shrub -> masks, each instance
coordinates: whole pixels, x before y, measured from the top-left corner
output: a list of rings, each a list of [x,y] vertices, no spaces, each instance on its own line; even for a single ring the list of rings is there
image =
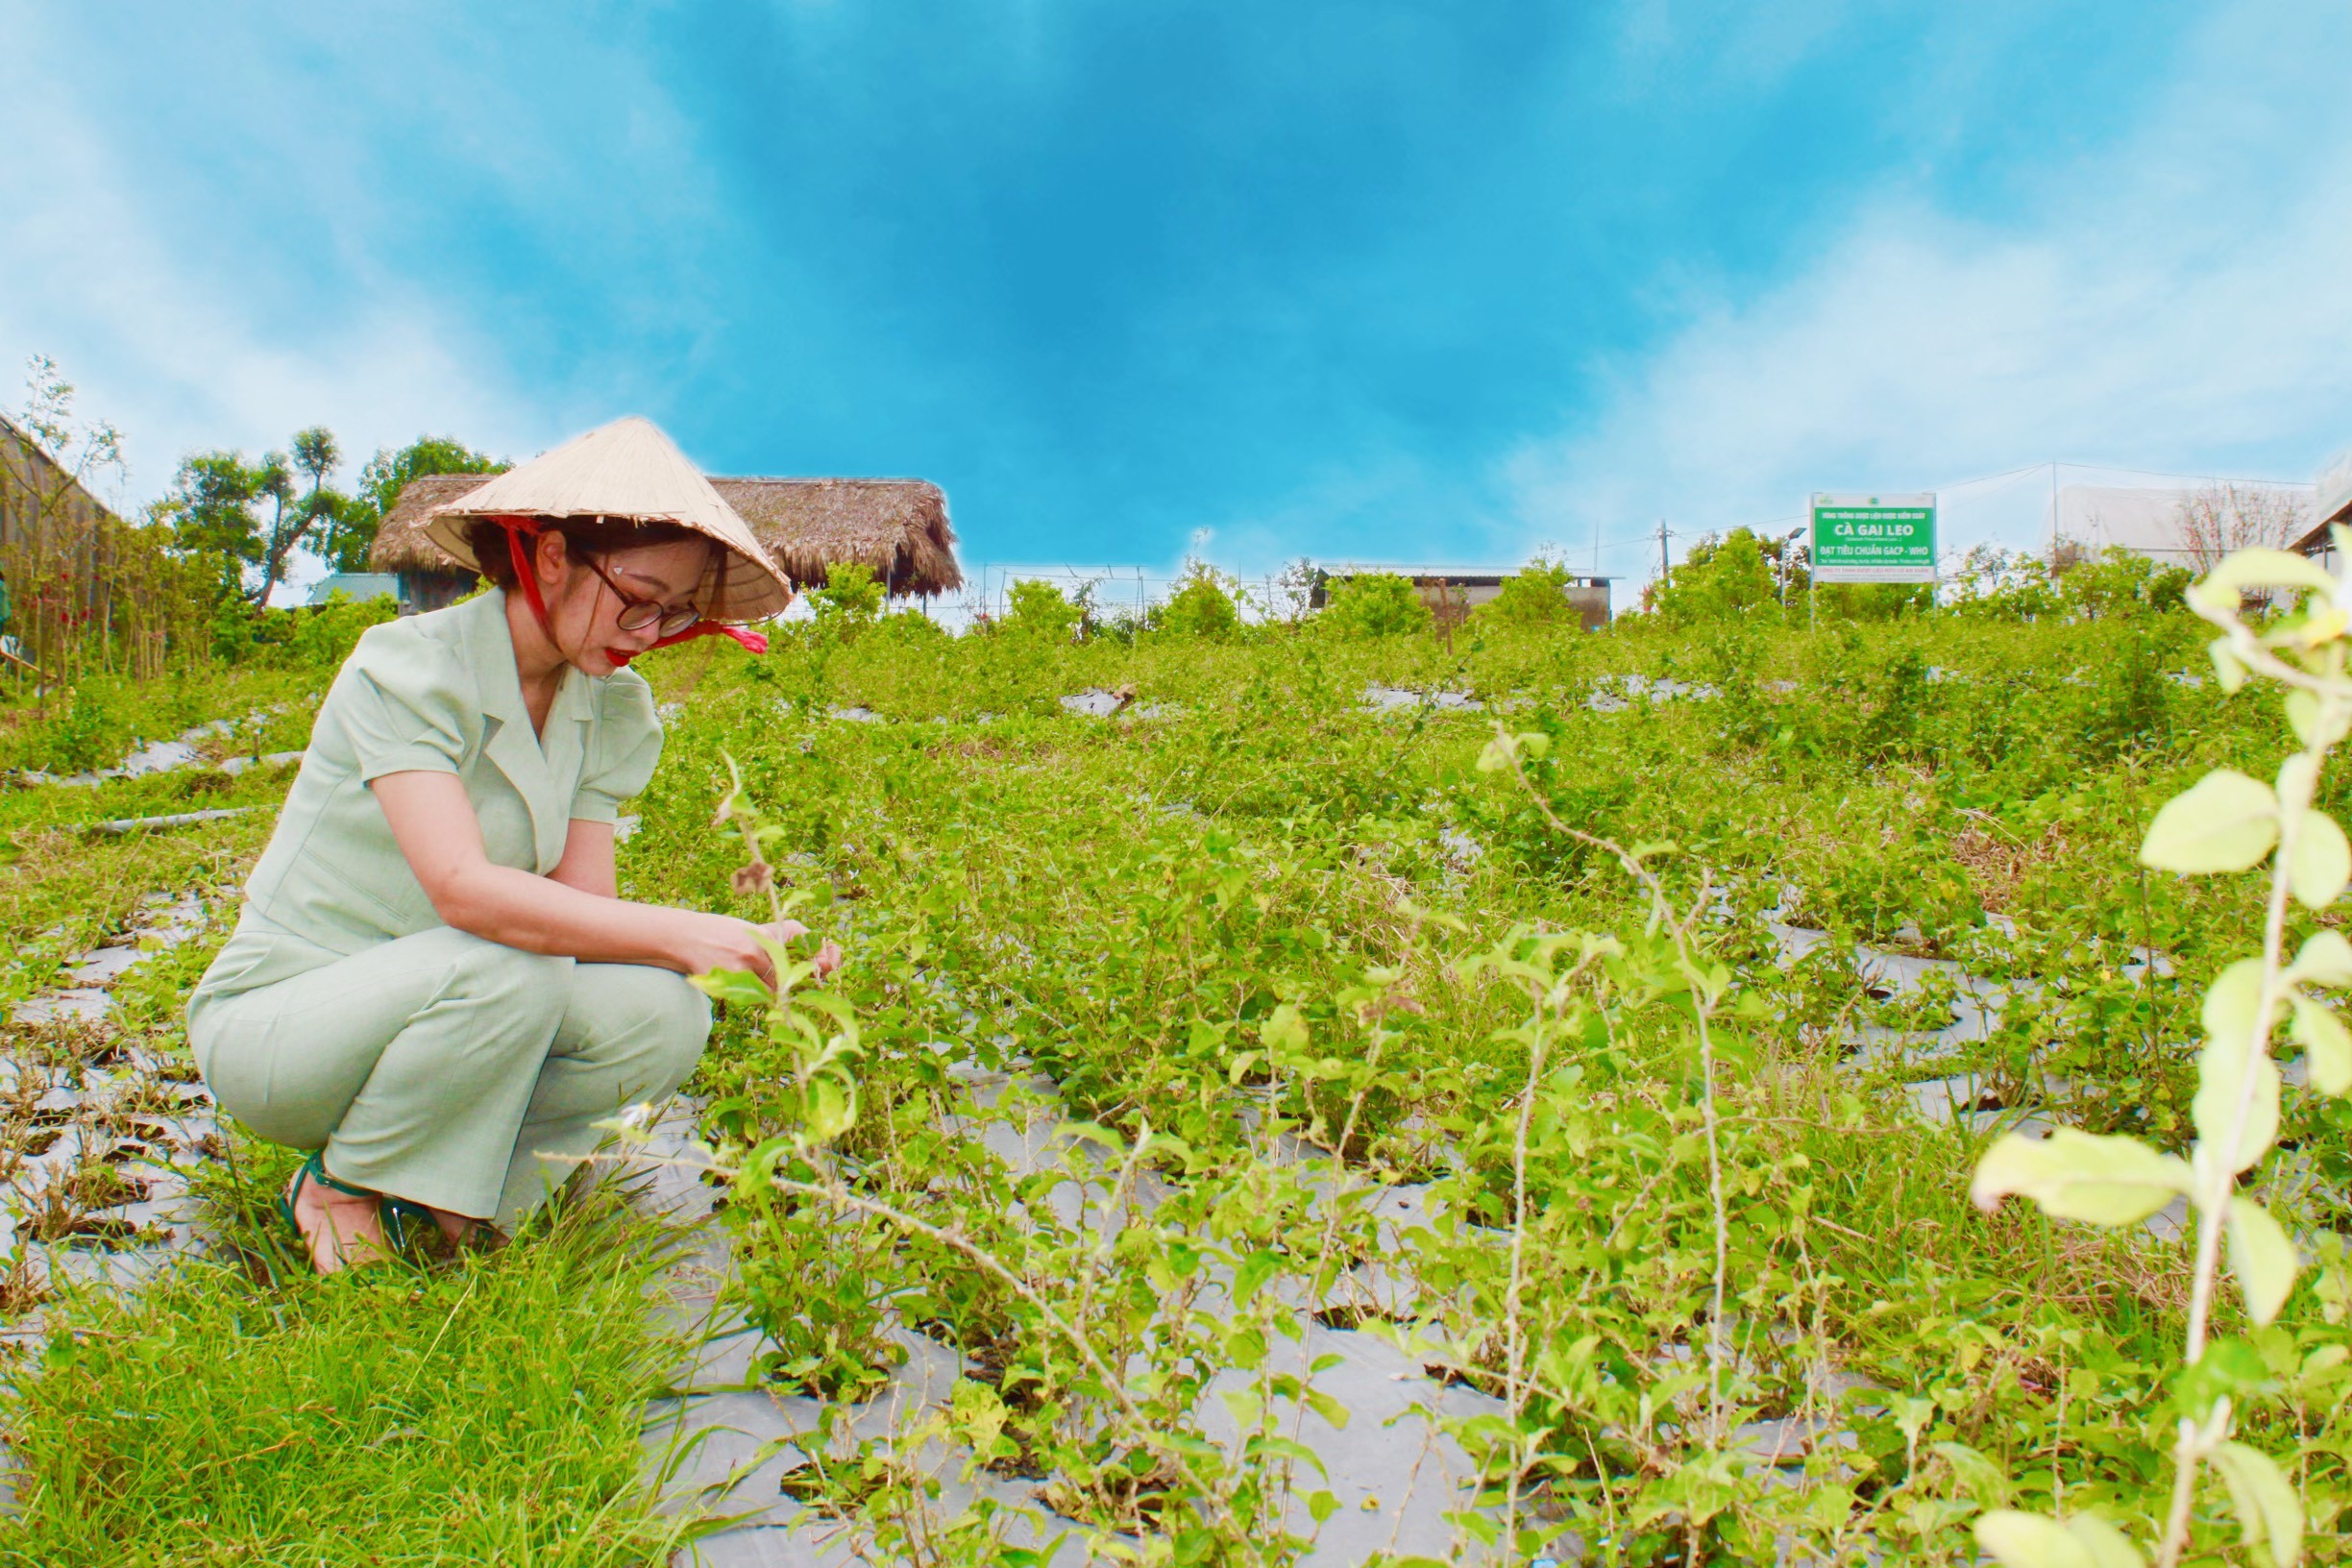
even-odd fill
[[[330,675],[342,665],[365,628],[396,618],[398,601],[386,596],[355,600],[336,590],[325,604],[297,614],[296,625],[284,643],[284,662]]]
[[[1008,592],[1009,605],[1005,623],[1006,628],[1054,641],[1069,641],[1085,615],[1081,605],[1071,602],[1053,582],[1041,579],[1024,579],[1014,582]]]
[[[928,614],[911,610],[880,616],[875,634],[895,644],[929,644],[945,641],[950,633]]]
[[[1215,639],[1230,636],[1239,627],[1239,618],[1232,593],[1213,568],[1196,560],[1188,562],[1176,593],[1159,612],[1156,621],[1157,628],[1184,635]]]
[[[1335,585],[1319,622],[1330,631],[1348,636],[1385,636],[1429,630],[1433,617],[1409,581],[1396,574],[1372,574],[1341,579]]]
[[[883,586],[875,579],[871,566],[856,562],[838,562],[828,564],[826,586],[809,591],[812,607],[820,621],[838,618],[856,623],[871,622],[879,615],[884,596]]]
[[[1578,608],[1569,601],[1563,590],[1575,577],[1563,564],[1538,558],[1503,581],[1497,598],[1473,611],[1473,619],[1482,624],[1524,625],[1548,625],[1581,620]]]
[[[1972,549],[1940,586],[1947,610],[1964,619],[2028,622],[2056,609],[2057,601],[2047,563],[2034,555],[1984,544]]]
[[[2057,580],[2058,595],[2063,603],[2088,621],[2184,609],[2184,594],[2193,576],[2188,569],[2177,566],[2159,568],[2153,560],[2119,547],[2110,546],[2095,558],[2072,566]]]
[[[75,774],[115,760],[129,738],[102,682],[86,682],[74,687],[71,703],[47,724],[42,754],[37,758],[37,765],[53,772]]]
[[[1792,592],[1789,612],[1793,618],[1815,613],[1822,617],[1857,622],[1881,622],[1898,620],[1906,615],[1934,608],[1935,586],[1927,583],[1824,583],[1813,589],[1810,608],[1799,602]]]
[[[1719,541],[1711,535],[1693,548],[1685,561],[1654,595],[1655,611],[1670,624],[1684,625],[1737,615],[1776,600],[1775,581],[1755,534],[1742,527]]]

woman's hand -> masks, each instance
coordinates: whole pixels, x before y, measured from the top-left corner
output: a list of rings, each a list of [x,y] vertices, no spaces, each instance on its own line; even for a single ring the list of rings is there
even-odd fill
[[[773,936],[773,930],[734,917],[673,909],[673,928],[668,945],[671,961],[688,975],[702,975],[717,969],[749,971],[772,989],[775,981],[774,962],[760,939]]]
[[[844,955],[836,943],[829,939],[820,946],[814,958],[816,975],[821,980],[828,977],[841,967]],[[808,935],[808,928],[797,920],[787,919],[769,928],[776,934],[777,940],[788,943],[794,939]]]
[[[671,943],[671,959],[687,974],[703,974],[719,968],[751,972],[772,990],[776,980],[775,966],[762,939],[785,943],[809,934],[803,923],[792,919],[762,925],[727,916],[674,909],[675,925]],[[838,969],[844,958],[838,944],[828,940],[818,950],[813,959],[818,979],[825,978]]]

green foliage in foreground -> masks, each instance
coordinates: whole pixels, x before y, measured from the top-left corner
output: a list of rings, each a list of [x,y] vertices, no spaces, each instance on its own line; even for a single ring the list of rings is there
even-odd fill
[[[1422,636],[1347,641],[1304,632],[1058,647],[988,636],[925,647],[796,638],[757,664],[725,653],[659,668],[673,693],[693,690],[623,868],[640,896],[722,898],[747,851],[707,828],[737,763],[769,874],[853,955],[822,1008],[796,1001],[765,1029],[746,995],[704,1068],[724,1135],[751,1179],[787,1184],[737,1202],[749,1312],[774,1336],[772,1377],[850,1398],[891,1363],[894,1320],[961,1348],[981,1369],[932,1429],[1002,1472],[1035,1476],[1061,1514],[1191,1560],[1283,1563],[1335,1504],[1284,1436],[1291,1402],[1317,1400],[1295,1301],[1335,1301],[1322,1326],[1398,1338],[1501,1407],[1445,1430],[1482,1463],[1486,1490],[1461,1539],[1608,1535],[1624,1561],[1975,1560],[1969,1525],[1994,1508],[2102,1513],[2151,1540],[2168,1512],[2175,1364],[2193,1272],[2178,1243],[1971,1208],[1968,1174],[1995,1133],[2024,1114],[2179,1152],[2193,1139],[2198,997],[2261,917],[2247,879],[2142,877],[2133,853],[2158,805],[2217,762],[2263,768],[2281,732],[2276,710],[2219,692],[2184,616],[2031,624],[1923,617],[1797,633],[1739,621],[1678,636],[1633,625],[1592,636],[1474,625],[1459,658]],[[2282,1457],[2320,1541],[2340,1530],[2347,1492],[2346,1274],[2315,1267],[2266,1325],[2216,1304],[2272,1398],[2242,1414],[2242,1440]],[[1860,1027],[1944,1024],[1954,981],[1882,1001],[1850,956],[1854,940],[1961,965],[2016,992],[2000,1026],[1932,1066],[1854,1061]],[[1017,1177],[973,1143],[975,1108],[951,1069],[1044,1070],[1097,1153]],[[2352,1224],[2342,1108],[2291,1090],[2281,1126],[2303,1153],[2246,1186],[2313,1229]],[[919,1482],[837,1433],[823,1499],[879,1543],[965,1530],[955,1561],[984,1561],[985,1520],[924,1520]],[[1525,772],[1479,772],[1489,718],[1364,706],[1371,680],[1508,702]],[[1380,1193],[1408,1183],[1436,1214],[1403,1237],[1419,1295],[1360,1291]],[[1850,1433],[1770,1476],[1726,1434],[1782,1418]],[[1911,1115],[1906,1082],[1971,1073],[1985,1115],[1954,1129]],[[1061,713],[1061,693],[1128,684],[1162,718],[1085,720]],[[1216,1453],[1200,1409],[1211,1383],[1254,1393],[1226,1407],[1253,1448]],[[2217,1545],[2236,1524],[2211,1477],[2190,1496],[2193,1537]],[[1606,851],[1565,828],[1653,850],[1656,906]],[[1827,929],[1803,961],[1779,962],[1774,920]],[[1095,1182],[1091,1217],[1056,1213],[1048,1197],[1074,1174]],[[1117,1217],[1115,1193],[1144,1180],[1163,1195],[1152,1221]],[[854,1046],[855,1120],[821,1083]],[[1642,697],[1628,675],[1712,687],[1707,698]],[[1691,959],[1661,946],[1659,910],[1701,944]],[[827,706],[856,703],[896,723],[824,723]],[[2168,973],[2137,968],[2143,943],[2169,955]],[[1148,1351],[1148,1379],[1103,1375]],[[1020,1093],[994,1111],[1024,1137]],[[1230,1279],[1245,1310],[1213,1310]]]
[[[675,1251],[675,1236],[604,1193],[588,1197],[518,1245],[425,1269],[386,1264],[320,1282],[294,1262],[260,1197],[287,1175],[290,1161],[264,1153],[250,1194],[228,1193],[239,1261],[168,1273],[131,1300],[99,1289],[78,1290],[50,1309],[48,1336],[28,1347],[0,1403],[17,1480],[20,1513],[0,1521],[0,1561],[51,1568],[226,1568],[244,1565],[522,1563],[609,1568],[662,1560],[695,1527],[650,1515],[637,1414],[677,1363],[684,1346],[647,1325],[648,1295]]]
[[[755,1182],[729,1209],[775,1383],[848,1398],[873,1386],[904,1324],[965,1351],[975,1370],[919,1432],[1036,1488],[1063,1517],[1201,1561],[1286,1562],[1329,1499],[1287,1437],[1293,1405],[1326,1399],[1299,1336],[1327,1330],[1396,1338],[1493,1403],[1449,1428],[1487,1484],[1461,1537],[1607,1535],[1621,1561],[1975,1561],[1969,1526],[2000,1510],[2104,1515],[2149,1541],[2169,1513],[2177,1358],[2195,1274],[2178,1243],[1969,1205],[1968,1174],[2002,1120],[2027,1113],[2178,1155],[2195,1139],[2199,999],[2262,920],[2255,878],[2142,876],[2133,855],[2160,805],[2217,764],[2267,775],[2288,735],[2275,705],[2217,690],[2189,620],[2136,608],[2088,621],[1943,615],[1787,631],[1760,617],[1592,634],[1475,622],[1456,644],[1233,626],[1216,639],[1148,629],[1129,642],[938,636],[913,618],[786,630],[764,660],[711,640],[645,661],[678,716],[622,869],[630,894],[770,915],[737,829],[751,821],[773,886],[852,958],[822,1002],[805,992],[775,1019],[741,997],[704,1067],[717,1131]],[[75,1444],[175,1395],[129,1386],[152,1340],[176,1369],[234,1322],[279,1335],[293,1365],[350,1335],[349,1366],[404,1345],[412,1362],[465,1292],[460,1273],[407,1307],[219,1279],[210,1294],[75,1307],[123,1371],[76,1360],[25,1382],[60,1400],[34,1482],[89,1485]],[[2235,1439],[2275,1456],[2307,1512],[2307,1557],[2340,1555],[2351,1432],[2344,1265],[2315,1255],[2266,1325],[2225,1289],[2210,1305],[2249,1399]],[[173,778],[0,796],[10,833],[61,903],[200,874],[251,851],[252,835],[202,856],[165,836],[110,848],[106,883],[73,881],[68,824],[193,787]],[[1949,981],[1900,1002],[1873,996],[1853,940],[1959,962],[2017,992],[2001,1027],[1932,1068],[1850,1061],[1858,1026],[1943,1023]],[[836,1429],[807,1495],[900,1557],[989,1561],[989,1520],[941,1521],[921,1479]],[[2340,1104],[2288,1086],[2275,1154],[2242,1188],[2298,1233],[2352,1228],[2352,1165]],[[264,1496],[277,1538],[308,1540],[258,1411],[231,1434],[155,1483],[179,1508]],[[1016,1177],[975,1144],[968,1073],[1037,1068],[1059,1085],[1050,1108],[1011,1085],[992,1115],[1093,1127],[1036,1175]],[[1420,1297],[1358,1289],[1381,1194],[1409,1182],[1430,1205],[1406,1239]],[[1489,716],[1364,707],[1370,681],[1507,703],[1524,771],[1480,772]],[[1852,1433],[1769,1477],[1723,1434],[1781,1418]],[[1674,952],[1619,864],[1559,825],[1636,845],[1701,950]],[[1987,1124],[1940,1129],[1907,1114],[1906,1079],[1975,1073]],[[2218,1554],[2239,1532],[2226,1483],[2207,1473],[2189,1497],[2192,1540]],[[616,1493],[589,1464],[540,1483],[543,1515],[584,1518]],[[1061,695],[1128,685],[1138,702],[1110,722],[1065,715]],[[498,1296],[519,1343],[566,1309],[518,1288]],[[1211,1384],[1252,1448],[1213,1453],[1201,1415]],[[1801,962],[1776,962],[1775,918],[1830,932]],[[1164,1197],[1151,1222],[1118,1216],[1114,1195],[1147,1183]],[[742,768],[744,819],[712,833],[733,758]],[[1708,699],[1646,697],[1629,675],[1712,687]],[[1068,1176],[1091,1182],[1086,1214],[1053,1206]],[[250,665],[221,696],[238,711],[263,689]],[[2328,777],[2314,803],[2340,816],[2352,800]],[[270,725],[307,725],[295,691]],[[826,723],[856,704],[892,723]],[[12,929],[51,918],[28,895]]]
[[[2188,593],[2192,606],[2224,633],[2209,649],[2220,684],[2233,692],[2257,674],[2287,688],[2283,709],[2300,746],[2279,766],[2276,788],[2238,771],[2217,768],[2157,813],[2139,850],[2142,865],[2189,876],[2270,871],[2260,952],[2233,961],[2203,992],[2193,1144],[2183,1159],[2129,1138],[2061,1129],[2045,1139],[2011,1133],[1978,1163],[1972,1188],[1985,1207],[2022,1193],[2054,1217],[2110,1226],[2136,1225],[2175,1200],[2193,1206],[2199,1235],[2178,1382],[2172,1502],[2156,1541],[2162,1568],[2177,1564],[2192,1536],[2197,1482],[2207,1466],[2221,1475],[2246,1546],[2259,1547],[2280,1568],[2300,1562],[2308,1520],[2298,1489],[2271,1451],[2237,1440],[2272,1388],[2271,1370],[2256,1342],[2213,1335],[2225,1236],[2228,1271],[2255,1331],[2274,1326],[2305,1271],[2303,1252],[2270,1207],[2240,1190],[2240,1175],[2262,1166],[2277,1142],[2285,1092],[2272,1038],[2286,1020],[2313,1090],[2331,1097],[2352,1095],[2352,1040],[2328,994],[2352,986],[2352,946],[2336,927],[2305,923],[2336,912],[2352,882],[2352,844],[2336,819],[2313,805],[2319,776],[2352,726],[2352,689],[2336,579],[2316,563],[2274,549],[2238,551]],[[2062,1520],[2005,1508],[1978,1521],[1976,1538],[2008,1568],[2060,1568],[2087,1549],[2102,1568],[2141,1568],[2140,1552],[2105,1516],[2085,1511]],[[2306,1242],[2319,1267],[2315,1288],[2339,1324],[2345,1305],[2342,1237],[2326,1233]],[[2242,593],[2283,589],[2301,601],[2285,617],[2258,629],[2242,619]],[[2306,1382],[2342,1367],[2341,1340],[2315,1348],[2299,1368]]]

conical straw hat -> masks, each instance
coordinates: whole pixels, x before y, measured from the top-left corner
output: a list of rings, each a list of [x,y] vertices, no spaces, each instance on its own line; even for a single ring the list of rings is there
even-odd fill
[[[713,621],[745,622],[764,619],[785,610],[794,594],[789,580],[769,557],[748,527],[659,429],[643,417],[629,416],[587,432],[432,509],[425,529],[430,539],[461,562],[480,571],[464,530],[473,519],[607,517],[679,524],[719,542],[734,558],[715,553],[699,598]]]

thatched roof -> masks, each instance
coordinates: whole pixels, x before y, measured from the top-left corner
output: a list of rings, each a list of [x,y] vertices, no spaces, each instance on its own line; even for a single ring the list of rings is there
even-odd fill
[[[961,588],[963,581],[943,491],[922,480],[742,478],[712,478],[711,485],[751,527],[772,558],[800,587],[822,586],[830,563],[865,562],[895,595],[934,596]],[[380,527],[369,562],[375,570],[400,572],[460,572],[466,570],[426,536],[429,512],[485,481],[485,476],[448,475],[423,477],[407,484]]]
[[[368,558],[371,571],[403,573],[474,573],[429,540],[425,527],[434,507],[455,500],[483,482],[489,475],[429,475],[412,480],[403,488],[392,509],[382,520]]]
[[[748,523],[772,558],[798,585],[822,586],[830,563],[866,562],[894,594],[936,596],[964,586],[943,491],[932,483],[912,479],[729,478],[711,480],[722,497]]]

